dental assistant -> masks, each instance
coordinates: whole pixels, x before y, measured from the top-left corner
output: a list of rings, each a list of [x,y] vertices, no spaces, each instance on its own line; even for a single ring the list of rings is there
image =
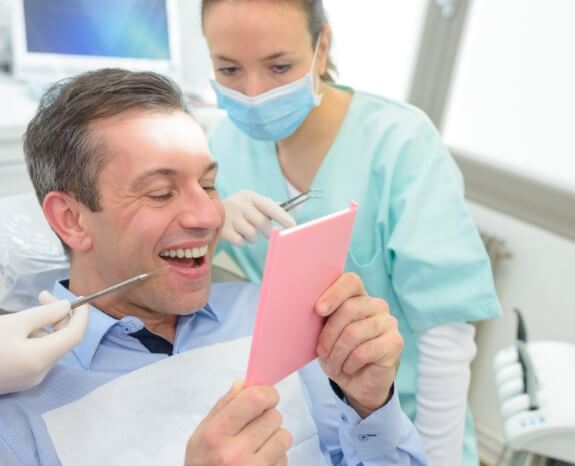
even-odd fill
[[[0,395],[8,393],[26,390],[39,384],[54,365],[64,354],[72,349],[80,342],[86,331],[88,323],[88,310],[86,306],[82,306],[75,309],[70,319],[66,319],[70,310],[70,302],[65,300],[58,301],[49,292],[42,292],[39,297],[42,305],[7,315],[0,316]],[[49,333],[42,328],[49,325],[54,326],[54,331]]]
[[[290,226],[274,203],[311,188],[323,190],[324,199],[306,202],[294,216],[299,224],[345,208],[352,199],[360,204],[346,269],[360,275],[371,295],[384,298],[397,319],[406,344],[396,384],[404,411],[413,419],[424,440],[430,465],[478,465],[478,459],[472,420],[466,406],[471,363],[476,351],[472,321],[493,318],[501,313],[493,283],[489,260],[464,202],[462,176],[429,119],[421,111],[409,105],[333,83],[329,72],[332,67],[329,55],[331,35],[321,0],[202,0],[202,22],[215,72],[214,88],[220,106],[230,117],[217,126],[211,134],[211,149],[220,166],[219,191],[226,207],[225,249],[251,281],[260,281],[268,242],[256,235],[269,229],[269,217]]]

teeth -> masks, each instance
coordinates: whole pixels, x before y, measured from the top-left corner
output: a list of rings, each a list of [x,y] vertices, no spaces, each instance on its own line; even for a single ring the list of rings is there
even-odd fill
[[[202,257],[206,255],[208,251],[208,246],[203,246],[198,248],[178,249],[173,249],[162,251],[160,254],[161,257],[182,258],[198,258]]]

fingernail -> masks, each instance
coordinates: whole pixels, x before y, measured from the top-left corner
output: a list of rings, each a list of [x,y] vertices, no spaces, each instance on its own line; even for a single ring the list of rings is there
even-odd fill
[[[317,307],[317,310],[320,315],[326,315],[329,311],[329,304],[327,301],[323,301],[319,303]]]
[[[232,386],[226,394],[225,397],[226,400],[230,400],[231,398],[235,397],[236,393],[240,391],[243,386],[244,382],[242,379],[238,379],[233,382]]]

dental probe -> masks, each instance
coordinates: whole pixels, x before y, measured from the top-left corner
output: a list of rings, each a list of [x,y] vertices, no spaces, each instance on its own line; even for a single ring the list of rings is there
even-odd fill
[[[106,288],[94,293],[77,299],[71,302],[71,309],[75,308],[98,298],[114,292],[146,279],[163,271],[171,267],[168,265],[150,272],[141,274]]]

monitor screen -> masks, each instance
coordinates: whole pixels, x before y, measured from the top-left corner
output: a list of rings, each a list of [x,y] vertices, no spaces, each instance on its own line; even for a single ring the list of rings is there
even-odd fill
[[[109,66],[116,66],[131,69],[156,71],[174,76],[178,60],[176,47],[178,38],[174,31],[176,25],[174,9],[175,0],[17,0],[14,15],[13,28],[14,72],[19,77],[26,78],[44,73],[45,77],[57,79],[91,69]]]

